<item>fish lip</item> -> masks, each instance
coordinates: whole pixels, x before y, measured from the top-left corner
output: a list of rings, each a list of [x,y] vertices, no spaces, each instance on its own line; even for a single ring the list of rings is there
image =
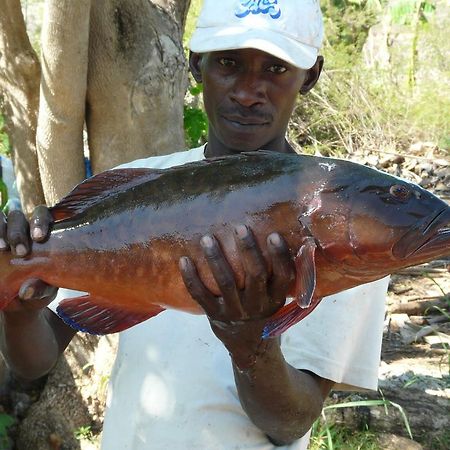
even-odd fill
[[[450,206],[438,212],[431,220],[421,222],[416,226],[409,230],[392,248],[392,253],[394,257],[402,259],[417,257],[425,257],[428,255],[432,258],[435,252],[442,249],[442,246],[448,245],[450,255]]]

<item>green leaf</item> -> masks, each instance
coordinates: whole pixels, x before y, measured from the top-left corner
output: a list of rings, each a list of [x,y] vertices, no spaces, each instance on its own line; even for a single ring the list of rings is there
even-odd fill
[[[8,428],[14,424],[15,423],[15,419],[11,416],[5,413],[0,413],[0,450],[5,450],[11,448],[11,444],[10,439],[8,435]]]

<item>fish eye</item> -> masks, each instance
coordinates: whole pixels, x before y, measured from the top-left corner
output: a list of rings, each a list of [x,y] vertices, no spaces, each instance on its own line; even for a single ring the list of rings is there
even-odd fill
[[[411,193],[409,189],[404,185],[398,184],[397,184],[390,187],[390,194],[397,199],[403,201],[408,199]]]

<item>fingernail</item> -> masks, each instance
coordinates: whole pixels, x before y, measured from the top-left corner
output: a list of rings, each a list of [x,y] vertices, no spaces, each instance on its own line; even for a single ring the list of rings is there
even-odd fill
[[[35,292],[34,290],[35,289],[30,286],[26,288],[22,290],[22,288],[19,292],[19,297],[24,300],[29,300],[33,297]]]
[[[179,267],[184,270],[187,268],[188,260],[188,258],[184,256],[182,256],[179,260]]]
[[[27,253],[27,248],[22,244],[18,244],[15,248],[15,253],[19,256],[25,256]]]
[[[7,247],[6,241],[2,238],[0,238],[0,250],[5,250]]]
[[[201,245],[206,248],[211,248],[213,245],[213,241],[211,237],[209,236],[203,236],[201,239]]]
[[[33,240],[38,240],[43,238],[44,236],[43,230],[40,228],[33,228],[31,233]]]
[[[281,241],[280,236],[278,234],[274,233],[269,236],[269,241],[272,245],[276,246],[280,245]]]
[[[239,225],[235,226],[235,232],[237,236],[241,239],[244,239],[248,234],[248,230],[246,226],[244,225]]]

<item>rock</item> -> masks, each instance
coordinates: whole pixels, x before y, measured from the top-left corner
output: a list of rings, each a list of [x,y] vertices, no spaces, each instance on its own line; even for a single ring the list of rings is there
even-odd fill
[[[393,434],[381,434],[377,437],[377,441],[381,449],[386,450],[423,450],[423,446],[418,443],[409,439]]]

